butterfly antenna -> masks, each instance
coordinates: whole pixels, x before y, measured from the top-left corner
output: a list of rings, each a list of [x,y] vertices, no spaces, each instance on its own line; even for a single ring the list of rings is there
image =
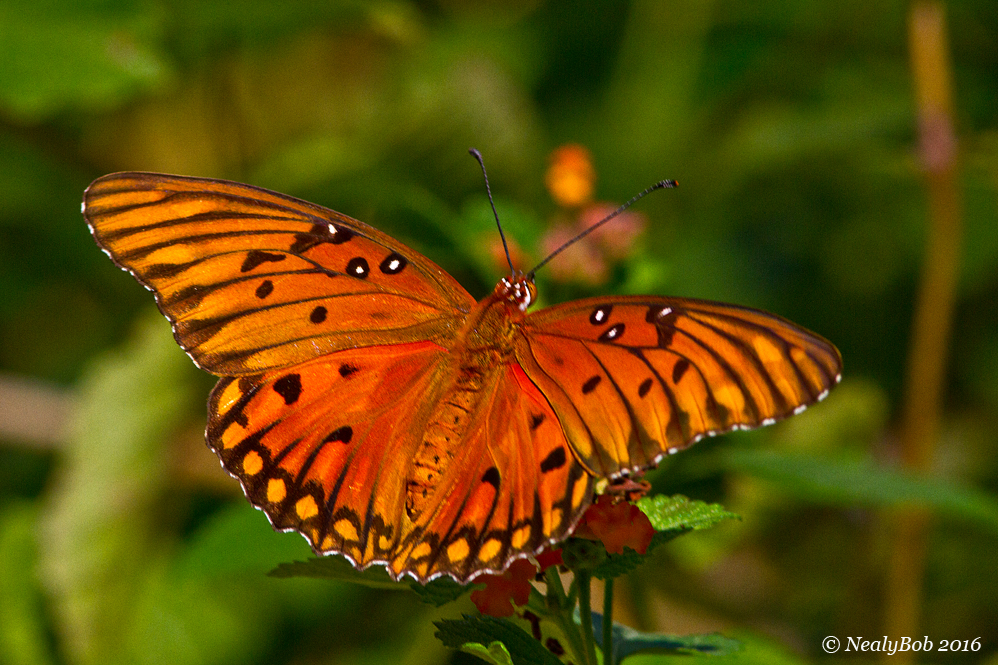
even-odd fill
[[[661,180],[635,196],[598,222],[584,230],[560,246],[527,273],[528,278],[532,279],[538,270],[566,249],[616,217],[642,198],[656,190],[661,189],[678,187],[678,180]]]
[[[485,181],[485,184],[488,196],[494,215],[511,273],[515,272],[514,271],[506,238],[502,229],[491,192],[486,171],[481,153],[476,148],[470,148],[469,152],[479,163],[481,167]]]

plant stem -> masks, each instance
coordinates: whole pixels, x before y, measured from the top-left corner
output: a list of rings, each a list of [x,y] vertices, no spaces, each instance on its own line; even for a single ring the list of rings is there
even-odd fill
[[[571,595],[566,595],[561,579],[556,567],[552,566],[546,571],[545,576],[548,588],[547,597],[545,601],[547,616],[560,627],[573,652],[584,658],[586,652],[583,638],[578,626],[573,619],[573,611],[575,602]],[[575,586],[574,579],[571,586]]]
[[[591,596],[591,575],[589,571],[576,570],[575,575],[579,601],[580,619],[587,661],[591,665],[598,665],[595,650],[595,641],[592,623]]]
[[[603,623],[602,624],[603,665],[614,665],[613,658],[613,620],[612,615],[613,593],[613,586],[614,582],[613,578],[607,578],[604,583]]]
[[[922,474],[930,471],[937,446],[947,378],[947,363],[959,273],[963,227],[953,103],[952,78],[944,4],[934,0],[921,0],[910,7],[909,37],[922,163],[925,172],[929,223],[927,246],[913,322],[899,440],[904,467]],[[926,510],[908,509],[889,513],[888,517],[894,525],[885,599],[885,634],[917,634],[921,620],[926,549],[930,531],[930,515]],[[903,663],[915,660],[913,653],[902,653],[897,660]]]

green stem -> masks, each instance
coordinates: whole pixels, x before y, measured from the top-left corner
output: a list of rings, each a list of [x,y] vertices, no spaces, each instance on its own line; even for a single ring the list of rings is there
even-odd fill
[[[557,599],[559,608],[566,597],[564,589],[556,566],[550,566],[545,573],[545,579],[548,589],[548,599]]]
[[[604,583],[603,623],[602,623],[603,665],[613,665],[613,633],[612,628],[613,624],[612,617],[613,590],[614,578],[607,578]]]
[[[583,638],[578,626],[573,619],[573,613],[575,602],[571,595],[575,593],[566,594],[556,567],[551,567],[546,571],[545,576],[548,587],[546,602],[546,616],[560,627],[573,652],[584,658],[586,651]],[[572,588],[576,587],[576,583],[573,579]]]
[[[591,575],[589,571],[577,570],[575,574],[578,592],[581,625],[587,661],[591,665],[598,665],[595,650],[595,642],[592,624],[591,595]]]

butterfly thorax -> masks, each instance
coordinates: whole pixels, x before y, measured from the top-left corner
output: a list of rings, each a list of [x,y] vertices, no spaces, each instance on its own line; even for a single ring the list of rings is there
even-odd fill
[[[514,338],[536,293],[533,281],[520,274],[500,280],[492,294],[479,302],[467,316],[450,351],[451,359],[445,384],[426,426],[407,481],[406,507],[410,518],[415,518],[445,476],[449,464],[453,459],[470,423],[499,378],[505,365],[514,361]]]

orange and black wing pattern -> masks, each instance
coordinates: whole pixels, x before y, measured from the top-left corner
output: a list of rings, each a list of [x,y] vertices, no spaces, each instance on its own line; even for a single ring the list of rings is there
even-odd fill
[[[778,316],[743,307],[690,299],[643,296],[584,299],[541,310],[525,318],[516,355],[527,374],[553,406],[579,458],[590,473],[600,477],[613,477],[654,465],[665,454],[677,452],[705,436],[768,425],[823,399],[840,379],[842,366],[839,351],[828,341]]]
[[[448,340],[475,301],[452,277],[419,253],[366,224],[317,205],[255,187],[226,181],[148,173],[117,173],[97,179],[85,192],[83,211],[95,240],[118,265],[124,268],[155,294],[160,308],[173,325],[176,339],[200,367],[218,375],[239,376],[292,365],[343,349],[407,341]]]

